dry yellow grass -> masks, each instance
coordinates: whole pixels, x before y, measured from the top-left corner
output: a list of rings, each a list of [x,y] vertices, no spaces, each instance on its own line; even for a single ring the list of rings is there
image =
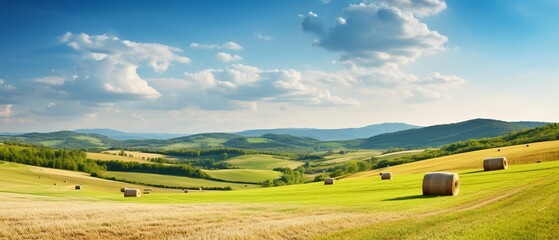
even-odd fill
[[[133,158],[140,159],[145,158],[143,159],[152,158],[164,158],[170,160],[177,160],[177,159],[171,156],[166,155],[162,154],[152,153],[147,153],[136,151],[124,151],[127,156],[133,155]],[[109,151],[104,151],[101,153],[105,153],[113,155],[118,155],[120,152],[120,150],[107,150]]]
[[[0,239],[196,239],[298,239],[311,237],[326,232],[361,226],[367,223],[400,219],[406,215],[369,214],[346,212],[336,212],[331,209],[309,208],[303,206],[291,205],[218,203],[206,204],[148,204],[107,202],[65,201],[58,198],[5,193],[0,193],[0,201],[3,205],[0,209]]]

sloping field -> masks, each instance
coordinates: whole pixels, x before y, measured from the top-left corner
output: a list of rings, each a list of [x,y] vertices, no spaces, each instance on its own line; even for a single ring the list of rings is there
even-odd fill
[[[124,152],[128,157],[132,158],[145,160],[149,158],[162,158],[170,160],[179,160],[173,156],[164,155],[164,154],[151,153],[147,153],[136,151],[124,151]],[[105,151],[101,152],[104,153],[109,154],[114,156],[119,154],[122,151],[118,150],[107,150],[109,151]]]
[[[268,170],[243,169],[223,169],[221,170],[202,170],[206,173],[209,174],[212,178],[219,179],[227,181],[248,182],[255,183],[259,183],[266,180],[273,180],[281,177],[282,173],[274,171]]]
[[[0,192],[18,193],[49,196],[64,196],[106,198],[117,198],[123,196],[120,192],[120,187],[134,187],[144,189],[144,186],[111,181],[90,177],[89,174],[78,172],[38,167],[18,164],[9,162],[0,161]],[[151,188],[158,192],[180,192],[177,190]],[[75,185],[80,185],[83,190],[77,191],[74,189]]]
[[[261,185],[232,183],[207,180],[208,179],[194,178],[156,174],[144,173],[128,172],[108,171],[103,174],[108,177],[113,177],[117,179],[122,179],[139,183],[145,184],[158,185],[162,185],[174,187],[194,188],[203,187],[225,187],[229,186],[234,189],[257,188]]]
[[[333,154],[325,157],[325,160],[321,161],[320,164],[326,164],[339,163],[348,161],[353,160],[363,160],[371,158],[372,156],[376,156],[380,154],[382,152],[375,150],[358,150],[360,151],[345,153],[347,154]]]
[[[283,168],[288,167],[294,169],[305,163],[301,162],[283,159],[271,155],[258,154],[254,155],[246,155],[238,156],[224,161],[236,167],[249,169],[272,170],[279,167]]]
[[[401,173],[395,174],[394,180],[382,181],[379,176],[370,172],[357,177],[342,179],[329,186],[317,183],[235,191],[208,191],[191,194],[167,192],[156,193],[138,198],[125,198],[111,192],[90,194],[85,190],[82,196],[71,195],[56,189],[46,193],[38,192],[21,187],[17,195],[5,190],[7,185],[0,184],[0,239],[56,239],[71,236],[82,239],[162,239],[302,239],[311,238],[336,239],[555,239],[559,234],[559,209],[557,202],[559,195],[559,161],[511,165],[508,170],[484,172],[479,167],[458,169],[471,163],[445,165],[445,157],[433,160],[441,163],[426,166],[402,165]],[[422,197],[421,185],[424,171],[446,170],[457,169],[461,182],[460,195],[453,197]],[[519,157],[545,153],[546,144],[558,144],[551,142],[538,146],[531,144],[523,150]],[[4,163],[0,165],[0,169],[8,169],[0,173],[0,182],[6,182],[3,172],[13,172],[14,165],[26,170],[26,166]],[[29,174],[24,171],[14,171],[20,174],[7,176],[14,179]],[[512,147],[499,152],[514,152]],[[25,184],[36,184],[30,181]]]
[[[133,162],[146,163],[150,163],[152,162],[143,159],[130,157],[125,156],[121,156],[105,153],[99,153],[87,152],[87,157],[88,159],[97,160],[107,161],[116,160],[126,162]]]
[[[543,162],[548,161],[553,161],[559,159],[559,141],[547,141],[549,142],[534,143],[527,145],[518,145],[506,147],[483,150],[453,155],[401,165],[391,167],[375,171],[359,173],[351,177],[360,177],[375,176],[381,171],[390,171],[396,174],[417,173],[421,172],[447,170],[466,169],[483,169],[483,159],[488,158],[502,156],[507,157],[509,164],[513,165],[530,163],[534,163],[539,160]]]

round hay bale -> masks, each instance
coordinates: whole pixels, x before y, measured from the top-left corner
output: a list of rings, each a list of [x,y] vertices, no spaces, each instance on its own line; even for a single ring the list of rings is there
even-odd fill
[[[81,186],[79,185],[75,185],[75,190],[81,190]]]
[[[133,188],[126,188],[124,191],[124,197],[141,197],[142,193],[140,190],[141,189]]]
[[[381,180],[391,180],[392,178],[393,177],[391,172],[382,172],[381,175]]]
[[[189,193],[189,190],[188,189],[184,189],[184,193]]]
[[[424,175],[422,188],[423,190],[423,195],[445,195],[454,196],[458,195],[460,186],[459,180],[459,176],[457,173],[445,172],[429,172]]]
[[[501,151],[499,148],[497,151]]]
[[[494,158],[488,158],[483,161],[484,171],[500,170],[509,168],[508,167],[508,163],[506,157],[498,157]]]
[[[541,160],[537,160],[539,161],[536,161],[536,163],[541,163]]]
[[[324,180],[324,184],[327,185],[333,185],[334,183],[334,178],[325,178]]]
[[[40,177],[39,175],[39,179],[42,179],[41,175]]]
[[[54,186],[58,185],[56,184],[58,183],[54,183]]]
[[[69,181],[66,180],[63,182],[67,183]]]
[[[379,176],[382,176],[383,173],[381,172],[380,171]]]
[[[124,187],[119,190],[121,191],[119,192],[124,193],[127,188],[125,187]]]
[[[529,147],[529,144],[527,144],[526,147]]]

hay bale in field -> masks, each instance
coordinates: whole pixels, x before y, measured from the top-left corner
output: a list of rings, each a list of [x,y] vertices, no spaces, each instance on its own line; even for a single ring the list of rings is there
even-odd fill
[[[334,183],[334,178],[325,178],[324,180],[324,184],[327,185],[333,185]]]
[[[188,189],[184,189],[184,193],[189,193],[189,190]]]
[[[529,144],[527,144],[526,147],[529,147]]]
[[[41,175],[40,177],[39,175],[39,179],[42,179]]]
[[[58,185],[56,184],[58,183],[54,183],[54,186]]]
[[[536,163],[541,163],[541,160],[537,160],[539,161],[536,161]]]
[[[381,175],[381,180],[391,180],[392,178],[392,173],[390,172],[382,172]]]
[[[501,151],[499,148],[497,151]]]
[[[124,197],[141,197],[142,193],[140,190],[141,189],[133,188],[125,188],[124,193]]]
[[[454,196],[458,195],[460,186],[459,180],[459,176],[457,173],[445,172],[429,172],[424,175],[422,188],[423,190],[423,195],[447,195]]]
[[[63,181],[66,183],[69,181],[65,180]]]
[[[75,190],[81,190],[81,186],[79,185],[75,185]]]
[[[508,163],[506,157],[498,157],[494,158],[488,158],[483,161],[484,171],[489,171],[496,170],[507,169],[508,167]]]

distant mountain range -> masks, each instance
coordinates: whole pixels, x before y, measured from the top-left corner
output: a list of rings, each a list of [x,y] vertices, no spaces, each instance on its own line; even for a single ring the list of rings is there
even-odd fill
[[[373,136],[363,141],[358,147],[369,149],[385,149],[394,147],[407,148],[414,148],[437,147],[446,144],[458,141],[462,141],[472,139],[495,137],[522,130],[542,126],[548,124],[544,122],[508,122],[490,119],[475,119],[457,123],[438,125],[383,134]]]
[[[421,127],[403,123],[383,123],[379,124],[371,125],[359,128],[326,129],[304,128],[291,128],[269,129],[265,129],[249,130],[236,133],[236,134],[247,137],[259,137],[267,134],[286,135],[311,138],[317,139],[323,141],[328,141],[347,140],[365,138],[385,133],[394,132]]]
[[[361,128],[345,129],[278,129],[245,131],[237,134],[225,133],[208,133],[185,136],[174,134],[149,134],[125,133],[109,129],[81,129],[74,131],[63,131],[47,133],[31,133],[15,135],[0,135],[0,141],[9,141],[24,142],[58,148],[104,149],[113,148],[170,150],[222,148],[256,149],[270,151],[286,151],[301,152],[322,151],[349,148],[372,149],[387,149],[395,147],[406,148],[414,148],[437,147],[453,142],[466,140],[501,136],[513,132],[549,124],[542,122],[510,122],[488,119],[475,119],[457,123],[420,127],[406,124],[392,123],[373,125]],[[355,139],[334,141],[328,139],[346,139],[354,135]],[[403,129],[407,130],[388,132],[392,129]],[[322,139],[306,137],[311,135]],[[155,139],[158,138],[174,137],[167,139]],[[383,134],[373,135],[381,131]]]
[[[120,140],[143,139],[161,139],[159,140],[174,138],[184,136],[189,134],[183,134],[161,133],[128,133],[111,129],[101,128],[95,128],[91,129],[78,129],[73,131],[79,133],[94,134],[98,134],[106,136],[115,139]]]

